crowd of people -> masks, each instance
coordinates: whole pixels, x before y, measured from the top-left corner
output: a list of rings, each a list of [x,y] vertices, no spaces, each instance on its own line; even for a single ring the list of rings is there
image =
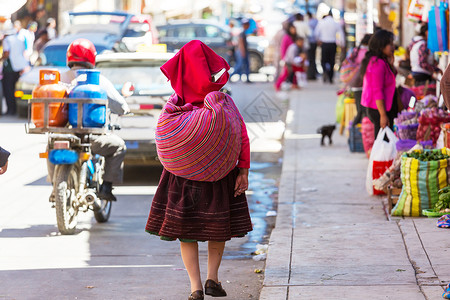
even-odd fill
[[[15,90],[15,86],[19,78],[23,73],[27,72],[36,61],[44,45],[51,39],[56,37],[56,20],[48,17],[46,26],[40,26],[37,21],[31,20],[24,26],[24,21],[17,20],[13,22],[12,28],[3,32],[2,43],[3,52],[1,57],[2,65],[1,76],[3,95],[5,97],[7,108],[6,115],[16,115],[16,104],[14,94]],[[0,114],[2,113],[0,109]]]
[[[331,9],[329,13],[319,20],[310,12],[306,13],[306,17],[300,13],[295,14],[287,19],[282,25],[282,29],[275,35],[274,39],[275,53],[274,62],[276,70],[275,90],[280,91],[284,82],[290,83],[292,88],[297,89],[305,86],[307,80],[316,80],[319,73],[316,64],[316,57],[317,47],[321,47],[321,65],[323,70],[322,74],[323,82],[333,83],[337,47],[345,45],[345,40],[344,31],[341,25],[334,20]]]

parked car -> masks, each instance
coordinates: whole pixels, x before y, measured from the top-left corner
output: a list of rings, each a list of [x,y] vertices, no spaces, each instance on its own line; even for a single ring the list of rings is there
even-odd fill
[[[127,82],[131,82],[134,88],[133,96],[125,98],[130,108],[132,115],[123,116],[118,120],[122,129],[114,132],[125,141],[127,148],[125,159],[125,165],[146,165],[159,164],[157,156],[155,140],[155,133],[157,120],[163,106],[173,91],[170,83],[160,70],[161,66],[175,54],[171,53],[154,53],[137,52],[133,53],[109,53],[101,54],[96,57],[96,68],[113,83],[117,90],[121,92],[122,88]]]
[[[168,51],[175,51],[179,49],[191,40],[196,39],[200,40],[213,49],[216,53],[220,55],[228,61],[230,65],[234,65],[234,57],[230,55],[231,43],[231,34],[227,28],[219,23],[206,20],[175,20],[170,21],[166,24],[157,27],[159,35],[159,42],[167,45]],[[257,73],[264,64],[264,49],[268,46],[268,42],[265,38],[248,36],[248,40],[250,67],[250,72]]]
[[[35,65],[31,70],[20,77],[16,85],[16,97],[18,116],[26,118],[28,114],[27,103],[28,99],[30,99],[33,88],[39,84],[39,70],[51,67],[63,72],[67,70],[66,63],[66,51],[71,42],[79,38],[85,38],[94,43],[98,54],[106,51],[119,52],[128,50],[122,40],[133,16],[132,14],[117,12],[82,12],[78,13],[69,13],[71,24],[68,33],[57,38],[50,40],[44,47]]]

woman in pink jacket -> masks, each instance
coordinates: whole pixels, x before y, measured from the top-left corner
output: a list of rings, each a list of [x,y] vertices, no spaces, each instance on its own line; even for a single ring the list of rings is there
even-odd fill
[[[375,134],[378,134],[379,130],[388,126],[392,128],[393,124],[393,120],[396,116],[398,111],[397,101],[394,101],[395,97],[396,81],[395,83],[396,72],[392,64],[393,60],[394,46],[393,42],[394,36],[391,32],[384,30],[379,30],[373,35],[369,41],[369,50],[366,54],[361,66],[361,76],[363,76],[363,89],[361,101],[361,105],[365,107],[368,116],[374,125],[375,129]]]

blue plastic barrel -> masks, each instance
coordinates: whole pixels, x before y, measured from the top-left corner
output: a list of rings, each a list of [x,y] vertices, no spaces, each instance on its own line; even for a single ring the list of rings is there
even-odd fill
[[[78,98],[101,99],[105,100],[105,105],[107,100],[107,93],[99,85],[100,75],[100,71],[87,69],[77,70],[77,84],[69,94],[69,98]],[[106,117],[106,106],[101,104],[83,104],[83,115],[82,117],[83,127],[102,127],[105,125]],[[77,122],[78,104],[69,104],[69,122],[73,127],[77,127]]]

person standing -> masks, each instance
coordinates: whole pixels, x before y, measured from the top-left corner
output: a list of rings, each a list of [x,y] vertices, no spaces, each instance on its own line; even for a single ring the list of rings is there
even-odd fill
[[[38,23],[34,21],[32,21],[28,24],[27,29],[21,29],[19,32],[19,39],[23,40],[25,43],[25,54],[24,54],[27,59],[30,60],[30,58],[33,53],[34,48],[35,34],[38,27]]]
[[[244,18],[241,21],[243,28],[237,40],[237,46],[235,50],[235,56],[236,62],[234,67],[234,71],[231,75],[231,77],[236,74],[238,74],[241,81],[241,76],[244,72],[246,75],[246,83],[250,83],[249,75],[250,73],[248,46],[248,45],[246,32],[250,25],[249,20]]]
[[[316,80],[317,73],[316,62],[316,58],[317,42],[313,33],[314,33],[316,26],[317,28],[318,21],[312,13],[308,11],[307,13],[308,17],[308,25],[310,28],[310,32],[312,33],[309,38],[309,48],[307,51],[307,59],[308,57],[309,66],[307,70],[307,79],[310,80]]]
[[[25,41],[19,38],[18,33],[21,27],[20,21],[14,21],[14,29],[9,36],[6,37],[3,41],[3,74],[2,85],[7,106],[7,115],[16,115],[15,89],[15,86],[21,74],[22,74],[30,69],[29,61],[24,57],[25,49]]]
[[[46,28],[49,40],[56,38],[56,20],[53,18],[49,18],[47,19]]]
[[[312,34],[310,27],[306,21],[305,22],[304,17],[302,14],[298,13],[295,16],[295,20],[293,23],[296,29],[296,35],[302,37],[304,41],[303,47],[304,51],[309,49],[309,39]]]
[[[0,148],[0,175],[3,174],[7,171],[8,163],[8,159],[10,155],[10,153],[6,150],[1,147]]]
[[[366,108],[367,115],[374,125],[375,134],[378,134],[379,130],[388,126],[393,130],[393,119],[397,116],[398,106],[395,95],[396,87],[395,77],[396,72],[393,65],[394,57],[394,45],[393,43],[394,37],[393,33],[385,30],[379,30],[373,34],[369,41],[368,50],[362,62],[360,71],[363,78],[363,87],[362,92],[361,105]]]
[[[331,10],[330,10],[329,14],[319,21],[315,29],[314,34],[318,44],[322,50],[321,64],[323,69],[323,81],[333,83],[334,73],[334,68],[336,56],[337,45],[344,45],[344,35],[343,31],[341,27],[333,18]]]
[[[218,273],[224,251],[225,242],[234,237],[242,237],[252,230],[252,226],[245,193],[248,187],[248,171],[250,167],[250,145],[244,121],[236,109],[236,114],[225,113],[226,125],[241,129],[239,138],[240,149],[223,148],[224,151],[237,151],[238,156],[237,161],[227,162],[223,166],[232,170],[216,181],[206,181],[192,180],[173,174],[164,168],[155,194],[153,198],[145,231],[168,241],[180,240],[181,256],[189,277],[191,288],[190,300],[204,300],[204,294],[216,297],[223,297],[227,295],[220,282]],[[232,102],[231,98],[218,91],[227,83],[229,64],[201,41],[193,40],[182,47],[179,52],[162,66],[161,70],[170,81],[175,92],[164,109],[165,113],[169,110],[190,108],[194,110],[201,109],[206,106],[206,99],[212,95],[218,99],[227,99]],[[198,241],[208,241],[208,256],[207,279],[203,288],[200,271]],[[206,165],[202,172],[207,177],[217,172],[215,165],[208,158],[197,163]],[[181,134],[189,134],[192,126],[209,126],[209,124],[201,124],[194,118],[193,122],[184,123]],[[209,154],[211,145],[204,139],[202,148],[195,146],[197,150]],[[163,136],[165,140],[178,139],[177,135],[171,133]],[[178,161],[183,160],[182,153],[173,158]],[[183,113],[176,113],[182,119]],[[164,126],[170,126],[166,119]],[[185,149],[189,152],[196,149]],[[191,170],[197,174],[199,170]],[[201,120],[208,120],[207,116]]]

